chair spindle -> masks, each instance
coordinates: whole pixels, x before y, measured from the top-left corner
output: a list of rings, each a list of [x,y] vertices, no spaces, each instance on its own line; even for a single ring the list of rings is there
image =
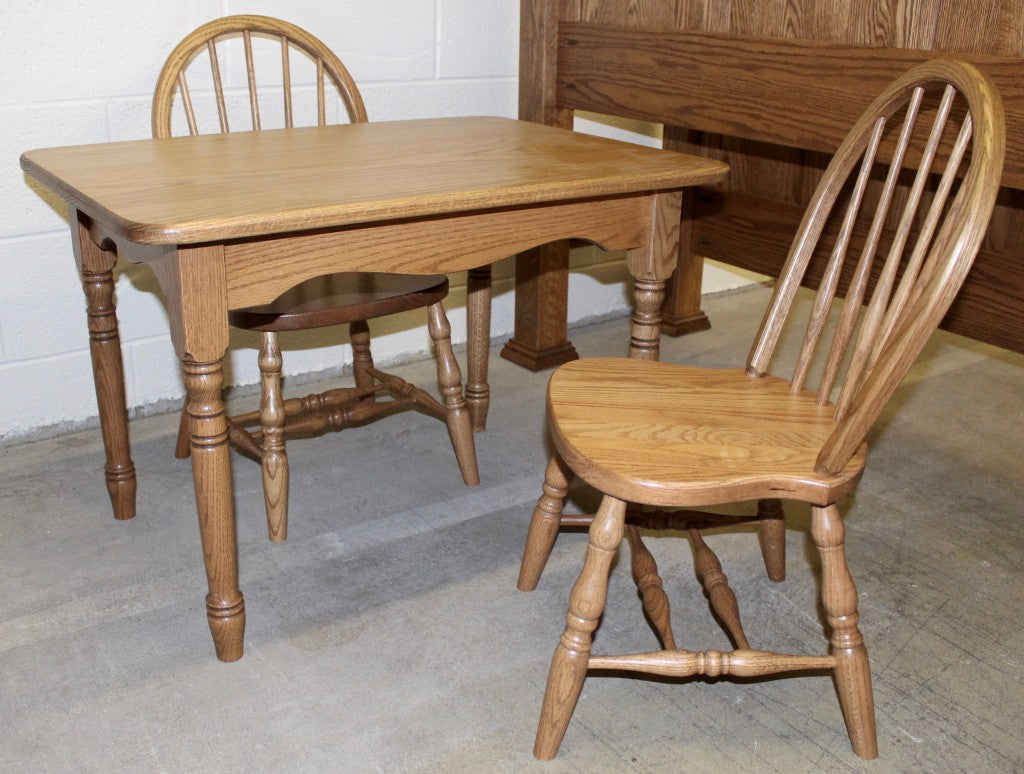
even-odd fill
[[[844,313],[849,305],[852,317],[857,320],[863,307],[869,279],[884,221],[889,211],[896,185],[923,95],[923,88],[918,87],[913,93],[907,107],[906,117],[888,173],[869,241],[873,241],[871,254],[857,266],[856,286],[848,295],[844,304]],[[897,267],[903,250],[898,231],[897,236],[888,255],[879,280],[875,285],[867,313],[862,321],[846,373],[845,380],[837,406],[837,411],[841,416],[850,397],[860,384],[866,369],[871,344],[877,332],[878,314],[888,302],[889,285],[886,281],[891,261],[893,272]]]
[[[253,56],[251,34],[250,30],[244,30],[243,36],[248,86],[252,119],[252,126],[253,130],[258,130],[261,128]]]
[[[318,119],[318,124],[322,126],[326,125],[326,109],[325,86],[325,77],[323,60],[318,57],[316,61],[317,75],[317,97]]]
[[[184,71],[181,71],[178,76],[178,81],[182,97],[185,113],[190,135],[194,136],[198,134],[198,129],[193,107]]]
[[[902,168],[903,162],[924,93],[923,88],[915,88],[908,102],[904,120],[866,240],[842,305],[840,316],[826,362],[828,378],[823,378],[819,384],[817,398],[819,406],[827,402],[851,338],[857,326],[867,291],[871,272]],[[855,352],[854,361],[847,367],[846,382],[857,381],[858,366]],[[863,326],[858,341],[863,341],[865,332]]]
[[[852,233],[860,210],[885,126],[885,121],[883,117],[877,121],[868,145],[846,210],[838,237],[829,261],[808,322],[807,330],[792,382],[792,389],[797,392],[803,387],[833,302]]]
[[[215,42],[215,39],[210,39],[207,44],[214,86],[221,132],[226,133],[230,131],[229,126],[219,65]]]
[[[971,117],[967,115],[960,128],[959,132],[923,223],[914,249],[906,267],[892,302],[887,312],[882,331],[876,343],[876,351],[872,357],[876,359],[884,342],[890,339],[895,325],[906,307],[916,299],[921,284],[920,280],[924,260],[930,247],[947,200],[955,180],[972,134]]]
[[[283,80],[284,115],[285,125],[286,128],[293,128],[293,122],[292,99],[291,88],[289,46],[288,38],[282,34],[280,39],[281,43],[282,76]]]
[[[848,369],[846,380],[837,403],[837,419],[844,415],[850,400],[877,359],[886,338],[879,333],[892,302],[892,293],[913,222],[917,215],[919,206],[956,92],[952,86],[947,85],[905,205],[887,258],[875,286]],[[914,264],[918,264],[930,245],[930,235],[920,234],[904,273],[912,279],[918,271]]]

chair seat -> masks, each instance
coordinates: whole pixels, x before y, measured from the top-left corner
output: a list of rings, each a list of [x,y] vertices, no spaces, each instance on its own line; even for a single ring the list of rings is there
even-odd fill
[[[448,292],[448,279],[443,275],[416,276],[375,273],[337,273],[311,279],[293,287],[270,303],[231,311],[229,315],[230,324],[239,328],[260,331],[302,330],[366,320],[428,306],[444,299]]]
[[[622,500],[677,507],[718,504],[758,498],[793,498],[819,505],[832,503],[850,491],[860,477],[866,457],[865,443],[838,475],[821,474],[814,470],[818,453],[835,427],[831,406],[817,406],[812,392],[791,393],[788,381],[771,376],[753,377],[739,369],[717,370],[633,359],[597,358],[574,361],[557,369],[548,387],[548,414],[553,439],[560,455],[580,477],[604,492]]]

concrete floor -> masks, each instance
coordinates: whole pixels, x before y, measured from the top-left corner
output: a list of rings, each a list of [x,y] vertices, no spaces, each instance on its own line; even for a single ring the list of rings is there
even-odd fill
[[[120,524],[111,517],[100,471],[103,457],[98,431],[91,431],[0,449],[0,771],[363,771],[420,772],[1020,771],[1024,766],[1024,519],[1024,358],[942,333],[933,341],[875,432],[867,473],[854,500],[845,504],[848,552],[873,668],[881,758],[868,764],[851,754],[831,681],[821,676],[765,680],[665,680],[589,677],[557,760],[541,765],[530,754],[550,654],[563,627],[567,594],[581,563],[585,534],[563,533],[537,591],[526,595],[514,589],[521,547],[548,453],[543,424],[544,374],[531,374],[494,356],[490,373],[494,397],[488,430],[477,438],[483,484],[462,487],[441,425],[415,413],[291,446],[293,494],[290,539],[281,546],[266,541],[258,467],[243,458],[235,462],[241,577],[248,613],[246,656],[234,665],[216,662],[204,614],[205,581],[192,501],[190,466],[171,457],[177,418],[168,414],[133,423],[134,458],[140,473],[137,518]],[[787,581],[767,581],[752,533],[734,529],[710,534],[740,601],[753,646],[819,652],[824,646],[805,507],[790,507]],[[743,359],[767,295],[760,289],[706,300],[713,330],[664,343],[663,359],[735,366]],[[672,600],[677,639],[697,649],[728,647],[694,581],[689,545],[676,535],[650,538]],[[605,653],[652,649],[657,642],[641,616],[625,561],[613,568],[609,605],[594,648]],[[583,355],[622,353],[628,322],[617,319],[572,331]],[[401,373],[431,385],[430,362],[406,366]],[[594,496],[580,486],[573,496],[585,508]]]

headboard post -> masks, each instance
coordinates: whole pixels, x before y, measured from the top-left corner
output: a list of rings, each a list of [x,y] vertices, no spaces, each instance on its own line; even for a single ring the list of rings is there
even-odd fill
[[[701,293],[704,259],[693,250],[694,190],[684,190],[677,267],[666,283],[664,300],[662,308],[662,332],[674,336],[710,329],[711,324],[701,307]],[[694,146],[689,142],[692,131],[684,128],[666,125],[664,129],[663,148],[674,151],[694,153]]]
[[[539,371],[578,358],[577,352],[567,338],[568,287],[568,241],[559,241],[526,251],[516,256],[515,326],[514,335],[502,349],[501,356],[533,371]],[[557,29],[559,21],[580,21],[580,0],[521,0],[520,21],[519,119],[572,128],[573,111],[556,108]]]

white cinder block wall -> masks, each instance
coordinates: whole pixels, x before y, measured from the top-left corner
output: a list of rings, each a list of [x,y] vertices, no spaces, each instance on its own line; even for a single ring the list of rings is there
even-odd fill
[[[339,54],[360,86],[371,120],[483,114],[515,116],[517,100],[518,0],[178,0],[169,2],[58,0],[15,0],[5,6],[5,44],[0,49],[0,72],[4,73],[0,104],[0,195],[6,217],[0,223],[0,440],[8,442],[96,421],[82,291],[75,271],[63,205],[22,173],[17,161],[21,152],[33,148],[149,137],[150,95],[163,60],[177,42],[200,23],[231,13],[259,13],[284,18],[315,33]],[[169,407],[184,394],[169,337],[166,316],[154,279],[144,267],[121,265],[116,281],[128,406],[139,410]],[[622,259],[593,249],[576,252],[570,288],[570,320],[625,311],[629,302]],[[349,360],[343,330],[327,330],[286,342],[285,372],[292,375],[326,372]],[[375,356],[380,363],[414,357],[427,352],[428,340],[420,313],[375,325]],[[496,267],[492,336],[503,339],[512,331],[512,263],[507,260]],[[256,338],[234,331],[226,383],[256,383]],[[464,275],[454,276],[449,304],[455,341],[465,341]],[[639,127],[640,137],[596,121],[578,121],[581,129],[657,144],[658,127]],[[749,280],[712,268],[704,287],[718,290]],[[244,77],[227,61],[227,83],[244,90]]]

